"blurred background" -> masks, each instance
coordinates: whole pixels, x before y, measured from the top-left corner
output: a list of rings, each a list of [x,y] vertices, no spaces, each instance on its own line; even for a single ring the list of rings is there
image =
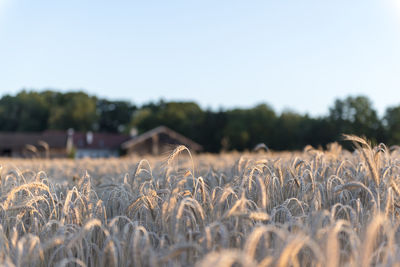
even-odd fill
[[[0,131],[8,135],[1,140],[4,144],[11,133],[36,133],[73,130],[77,133],[108,133],[136,137],[163,125],[202,146],[202,151],[215,152],[234,150],[252,150],[259,142],[274,150],[291,150],[300,149],[309,144],[315,147],[325,147],[328,143],[339,140],[342,133],[366,136],[375,143],[384,142],[392,146],[400,143],[400,0],[314,1],[58,1],[0,0]],[[0,147],[4,153],[11,148]],[[91,141],[87,134],[85,142]]]

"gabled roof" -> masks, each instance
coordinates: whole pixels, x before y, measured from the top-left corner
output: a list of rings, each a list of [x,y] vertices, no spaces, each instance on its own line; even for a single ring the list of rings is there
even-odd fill
[[[185,145],[190,146],[190,148],[197,151],[201,151],[203,149],[201,145],[186,137],[164,126],[159,126],[136,137],[123,143],[121,146],[124,149],[128,149],[128,148],[151,138],[154,136],[161,134],[165,134],[169,136],[174,139],[178,140],[181,144]]]

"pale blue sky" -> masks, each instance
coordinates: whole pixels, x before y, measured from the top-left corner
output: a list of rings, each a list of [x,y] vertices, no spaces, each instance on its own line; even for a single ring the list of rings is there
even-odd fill
[[[52,88],[64,91],[71,89],[83,89],[89,93],[114,99],[126,99],[138,104],[162,98],[169,100],[195,100],[203,107],[248,107],[261,102],[269,103],[278,111],[288,108],[313,115],[324,115],[335,98],[361,94],[369,96],[381,114],[387,106],[400,105],[400,0],[335,0],[329,1],[313,0],[275,0],[245,1],[225,0],[146,1],[30,0],[0,0],[0,95],[17,92],[23,88],[45,89]]]

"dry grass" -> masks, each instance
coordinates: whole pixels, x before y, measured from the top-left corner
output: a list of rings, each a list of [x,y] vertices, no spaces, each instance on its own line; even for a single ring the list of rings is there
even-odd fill
[[[362,138],[347,136],[348,140],[355,142],[357,149],[354,153],[342,150],[336,143],[326,152],[307,147],[302,152],[286,153],[263,152],[255,154],[229,154],[192,156],[185,147],[180,146],[168,158],[80,160],[39,160],[0,159],[0,265],[9,266],[219,266],[389,266],[400,264],[400,150],[390,150],[383,145],[373,148]]]

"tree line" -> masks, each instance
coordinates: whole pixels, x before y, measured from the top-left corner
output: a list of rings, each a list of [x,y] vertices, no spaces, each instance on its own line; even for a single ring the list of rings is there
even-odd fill
[[[340,139],[343,133],[354,134],[366,137],[376,143],[384,142],[389,145],[400,144],[400,106],[387,108],[383,117],[379,117],[370,100],[365,96],[352,96],[342,99],[336,99],[329,109],[328,116],[312,117],[291,111],[285,111],[279,114],[268,104],[260,104],[250,108],[240,108],[221,110],[202,109],[194,102],[167,102],[162,100],[138,106],[128,101],[117,101],[101,98],[82,92],[71,92],[63,93],[49,90],[40,92],[23,90],[15,95],[3,95],[0,100],[0,131],[27,132],[45,131],[50,129],[59,130],[65,130],[72,128],[78,131],[91,131],[121,133],[128,133],[134,127],[141,133],[163,124],[203,145],[206,152],[218,152],[222,150],[242,150],[251,149],[259,143],[265,143],[270,149],[279,150],[288,150],[301,149],[307,145],[318,147]]]

